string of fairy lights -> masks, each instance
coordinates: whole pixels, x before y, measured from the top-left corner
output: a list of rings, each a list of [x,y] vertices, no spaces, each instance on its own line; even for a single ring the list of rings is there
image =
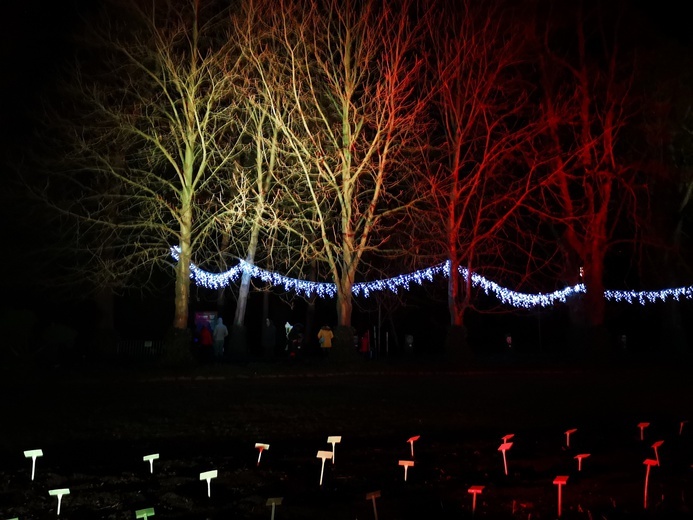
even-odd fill
[[[260,280],[274,287],[282,287],[285,291],[308,297],[315,295],[321,298],[334,298],[337,293],[336,284],[327,282],[315,282],[293,278],[269,271],[240,260],[239,264],[224,272],[212,273],[202,269],[193,263],[190,264],[191,272],[190,276],[196,285],[212,289],[225,287],[239,279],[243,273],[248,273],[251,278]],[[471,282],[474,287],[479,287],[488,295],[493,295],[503,304],[521,308],[549,307],[557,303],[565,303],[571,295],[587,292],[584,284],[578,284],[548,293],[531,294],[518,292],[504,287],[476,273],[472,273]],[[385,279],[366,282],[355,283],[352,288],[353,295],[357,297],[368,297],[375,292],[384,291],[397,292],[402,289],[407,290],[413,285],[422,285],[427,282],[432,282],[436,276],[449,277],[451,263],[447,261],[427,268]],[[631,291],[605,290],[605,298],[610,301],[644,305],[652,303],[693,298],[693,285],[655,291]],[[171,254],[178,262],[180,249],[175,245],[171,250]],[[468,270],[458,265],[458,271],[463,278],[467,280]]]

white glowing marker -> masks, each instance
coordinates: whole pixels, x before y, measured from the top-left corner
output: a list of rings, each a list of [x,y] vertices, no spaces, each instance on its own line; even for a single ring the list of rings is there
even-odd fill
[[[259,466],[261,459],[262,454],[264,450],[268,450],[270,446],[269,444],[263,443],[256,443],[254,448],[258,449],[259,453],[258,452],[257,466]]]
[[[414,466],[414,461],[408,460],[399,460],[399,465],[404,467],[404,481],[407,481],[408,472],[408,468]]]
[[[324,473],[325,461],[327,459],[331,459],[333,455],[332,451],[321,450],[317,452],[317,456],[316,457],[321,459],[322,463],[321,462],[320,484],[320,486],[322,486]]]
[[[150,469],[150,473],[153,473],[153,464],[154,460],[159,459],[159,454],[157,453],[158,454],[153,454],[147,455],[143,457],[143,461],[148,462],[149,462]]]
[[[209,471],[200,473],[200,480],[206,480],[207,484],[208,497],[211,497],[211,479],[216,478],[218,474],[216,470],[213,470]]]
[[[52,496],[57,496],[58,503],[57,506],[57,513],[58,517],[60,515],[62,496],[70,494],[70,490],[67,488],[63,488],[61,489],[57,489],[49,490],[49,495]]]
[[[32,461],[32,467],[31,480],[33,481],[34,480],[35,472],[35,468],[36,458],[39,457],[43,456],[43,453],[41,449],[36,449],[34,450],[28,450],[24,451],[24,454],[26,458],[27,458],[31,457]]]
[[[275,498],[269,498],[266,503],[266,505],[271,507],[271,520],[274,520],[275,516],[275,509],[277,505],[281,505],[283,500],[283,497],[277,497]]]
[[[334,465],[336,456],[335,451],[335,446],[336,444],[341,442],[341,436],[329,436],[327,440],[327,442],[331,444],[332,446],[332,454],[333,452],[332,462]]]

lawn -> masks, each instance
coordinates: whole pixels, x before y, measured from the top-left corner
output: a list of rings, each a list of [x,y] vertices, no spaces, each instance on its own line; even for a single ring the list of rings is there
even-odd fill
[[[81,520],[135,518],[151,507],[157,519],[270,519],[273,511],[267,499],[281,499],[274,510],[274,519],[422,519],[500,518],[549,519],[558,518],[558,476],[569,477],[561,489],[562,519],[691,518],[689,505],[693,491],[693,434],[690,365],[615,365],[604,367],[493,366],[458,368],[439,363],[392,363],[368,361],[342,369],[318,361],[296,365],[230,364],[196,367],[185,370],[96,368],[5,371],[0,408],[4,422],[0,439],[0,514],[7,519],[55,519],[59,500],[48,491],[70,489],[60,499],[60,519]],[[646,510],[644,495],[647,459],[660,461],[649,469]],[[23,452],[40,448],[32,481],[32,459]],[[472,486],[483,486],[473,509]],[[588,454],[579,465],[575,456]],[[334,450],[334,461],[323,457]],[[499,450],[504,440],[513,445]],[[260,452],[257,443],[270,445]],[[330,444],[327,437],[341,438]]]

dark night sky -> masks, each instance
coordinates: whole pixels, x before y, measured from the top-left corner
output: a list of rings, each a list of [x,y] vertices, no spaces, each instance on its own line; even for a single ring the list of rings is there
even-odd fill
[[[43,89],[50,89],[61,61],[70,57],[69,34],[79,23],[79,16],[88,16],[100,0],[32,0],[7,2],[3,7],[4,28],[0,33],[0,56],[4,65],[0,93],[4,101],[0,119],[0,124],[4,145],[13,147],[30,129],[26,122],[24,115]],[[634,32],[643,34],[642,43],[646,45],[653,40],[646,34],[653,30],[655,37],[674,39],[689,46],[693,40],[690,30],[686,2],[660,2],[652,0],[629,0],[628,4],[641,20],[642,28],[636,28]]]

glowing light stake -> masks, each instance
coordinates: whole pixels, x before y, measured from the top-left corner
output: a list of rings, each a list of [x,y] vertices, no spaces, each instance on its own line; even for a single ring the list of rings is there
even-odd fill
[[[565,432],[566,438],[566,447],[570,448],[570,436],[577,431],[577,428],[572,428],[574,429],[570,429]]]
[[[663,440],[659,440],[652,444],[652,447],[654,451],[656,460],[657,461],[657,465],[660,465],[660,462],[658,454],[658,449],[664,442]]]
[[[335,444],[340,443],[341,441],[341,436],[329,436],[327,440],[327,442],[331,444],[332,446],[332,454],[333,454],[332,458],[332,462],[334,465],[336,456],[335,451]]]
[[[648,483],[649,481],[650,468],[653,466],[658,466],[658,461],[653,459],[647,459],[642,463],[646,465],[646,471],[644,491],[644,509],[647,509]]]
[[[507,463],[506,452],[512,447],[513,443],[511,442],[504,442],[498,449],[498,451],[501,451],[503,456],[504,466],[505,475],[507,476],[508,474],[508,468]]]
[[[321,450],[317,452],[317,458],[320,458],[322,462],[321,462],[320,485],[322,487],[325,462],[326,459],[331,459],[333,455],[332,451],[327,451]]]
[[[27,458],[31,457],[32,461],[32,467],[31,480],[34,481],[35,471],[36,458],[39,457],[43,456],[43,453],[41,449],[36,449],[34,450],[28,450],[24,451],[24,454],[26,458]]]
[[[562,486],[566,484],[569,476],[558,476],[554,479],[553,484],[558,486],[558,517],[560,518],[562,514]]]
[[[217,470],[213,470],[209,471],[200,473],[200,480],[206,480],[207,484],[207,491],[208,497],[211,497],[211,479],[215,478],[219,475],[218,474]]]
[[[275,498],[269,498],[266,503],[267,506],[271,506],[271,520],[274,520],[275,516],[275,509],[277,505],[281,505],[282,501],[283,501],[283,497],[279,497]]]
[[[588,453],[582,453],[584,454],[579,454],[574,457],[578,462],[578,471],[581,471],[582,465],[582,460],[590,456],[590,454]]]
[[[414,458],[414,443],[420,439],[420,435],[416,435],[408,439],[408,441],[407,441],[410,445],[410,450],[412,458]]]
[[[406,483],[407,479],[408,473],[408,468],[414,466],[414,461],[408,460],[399,460],[399,465],[404,467],[404,480]]]
[[[503,444],[509,442],[510,439],[514,438],[514,435],[516,434],[510,433],[512,434],[507,434],[502,437]]]
[[[371,500],[372,502],[374,514],[374,520],[378,520],[378,516],[376,504],[376,498],[378,498],[381,496],[381,492],[382,491],[378,490],[366,494],[366,500]]]
[[[689,422],[687,421],[689,420],[682,420],[681,422],[680,420],[679,436],[681,436],[683,432],[684,425]]]
[[[477,495],[482,493],[484,486],[478,485],[473,485],[475,486],[471,486],[468,490],[468,493],[472,494],[473,498],[472,499],[472,515],[474,515],[475,514]]]
[[[159,454],[157,453],[158,454],[153,454],[147,455],[143,457],[143,461],[147,462],[148,460],[150,467],[150,473],[153,473],[153,466],[154,460],[159,459]]]
[[[261,459],[262,454],[264,450],[268,450],[270,446],[267,444],[261,443],[257,443],[256,442],[255,447],[259,452],[257,462],[257,466],[259,466]]]
[[[155,515],[155,512],[153,508],[147,508],[145,509],[137,510],[135,511],[135,515],[136,519],[142,519],[146,520],[150,517]]]
[[[58,503],[57,506],[57,514],[59,517],[61,508],[61,503],[63,495],[67,495],[70,494],[70,490],[67,488],[63,488],[61,489],[57,489],[49,490],[49,495],[52,496],[57,496]]]
[[[641,441],[644,440],[644,430],[651,424],[648,422],[642,422],[638,424],[638,428],[640,429],[640,439]]]

